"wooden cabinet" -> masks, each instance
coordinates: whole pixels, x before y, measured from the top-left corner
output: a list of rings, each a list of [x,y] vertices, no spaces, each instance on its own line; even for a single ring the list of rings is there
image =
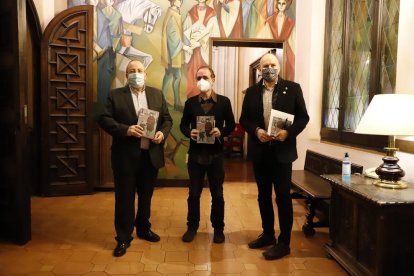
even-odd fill
[[[349,181],[342,181],[341,175],[322,175],[323,178],[330,182],[332,188],[330,216],[330,242],[326,245],[327,253],[336,260],[352,275],[407,275],[413,272],[414,248],[414,184],[408,183],[408,188],[400,190],[386,189],[373,185],[373,179],[369,179],[359,175],[353,175]]]

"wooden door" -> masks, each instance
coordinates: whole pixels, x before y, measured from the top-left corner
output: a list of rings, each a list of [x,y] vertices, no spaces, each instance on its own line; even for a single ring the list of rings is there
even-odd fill
[[[31,237],[30,196],[30,183],[31,179],[29,161],[30,144],[28,138],[28,129],[25,110],[27,103],[27,69],[26,42],[27,38],[26,21],[26,0],[18,0],[16,1],[3,1],[0,7],[0,25],[2,29],[0,35],[0,151],[0,238],[20,244],[26,243]]]
[[[85,194],[91,193],[93,185],[93,162],[100,162],[92,159],[93,153],[92,144],[93,138],[92,99],[93,101],[92,80],[93,22],[93,6],[84,5],[74,7],[66,10],[54,17],[45,30],[42,40],[42,98],[41,102],[42,110],[42,132],[41,136],[42,144],[42,193],[47,196]]]

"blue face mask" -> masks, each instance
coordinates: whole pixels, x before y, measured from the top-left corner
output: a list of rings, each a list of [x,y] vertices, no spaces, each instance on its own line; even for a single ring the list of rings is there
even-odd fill
[[[145,83],[145,75],[141,73],[132,73],[128,74],[128,84],[133,87],[143,87]]]

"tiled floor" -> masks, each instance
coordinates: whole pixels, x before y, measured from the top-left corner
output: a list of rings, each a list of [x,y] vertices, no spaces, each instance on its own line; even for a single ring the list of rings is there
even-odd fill
[[[32,240],[23,247],[0,242],[0,275],[109,275],[198,275],[347,275],[335,261],[326,258],[323,246],[328,240],[327,229],[319,229],[313,238],[305,238],[301,231],[305,213],[303,205],[294,200],[294,213],[295,217],[290,256],[276,261],[264,261],[260,250],[250,250],[246,244],[260,234],[260,220],[258,212],[256,187],[254,183],[225,182],[225,200],[226,204],[225,227],[226,242],[222,244],[212,244],[212,229],[209,222],[210,202],[209,190],[205,189],[202,195],[202,219],[198,235],[192,243],[186,244],[181,241],[181,237],[186,229],[186,206],[187,188],[156,188],[153,199],[152,218],[153,230],[162,236],[160,243],[150,243],[135,238],[126,255],[119,258],[112,257],[112,250],[115,246],[113,220],[114,192],[99,192],[89,196],[41,198],[37,197],[32,198]]]

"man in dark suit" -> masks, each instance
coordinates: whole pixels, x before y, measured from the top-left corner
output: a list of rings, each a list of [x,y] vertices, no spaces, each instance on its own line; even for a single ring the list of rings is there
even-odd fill
[[[262,223],[263,233],[255,240],[249,243],[249,247],[255,249],[270,245],[274,245],[263,253],[266,260],[278,259],[290,253],[290,243],[293,220],[293,208],[290,194],[292,167],[292,162],[297,159],[296,140],[297,135],[302,132],[309,120],[302,92],[299,84],[278,77],[280,66],[276,56],[272,54],[265,54],[260,61],[260,68],[263,80],[247,89],[242,108],[240,123],[249,135],[248,151],[253,163],[253,167],[258,189],[258,201]],[[267,134],[271,109],[274,109],[295,115],[293,124],[279,131],[273,137]],[[274,216],[272,198],[272,185],[275,189],[280,229],[280,234],[276,241],[274,227]]]
[[[188,171],[190,180],[189,189],[187,223],[188,229],[184,234],[182,238],[183,242],[191,242],[194,238],[198,230],[200,217],[200,198],[203,187],[205,175],[207,174],[212,201],[210,220],[214,229],[213,243],[223,243],[225,240],[224,231],[224,206],[223,189],[224,175],[223,138],[231,133],[235,127],[235,123],[230,101],[227,97],[215,93],[212,88],[215,78],[214,70],[207,66],[203,66],[198,69],[196,74],[197,86],[201,93],[186,100],[180,126],[181,131],[185,136],[190,138],[190,144],[188,162]],[[197,128],[197,116],[214,116],[214,122],[206,120],[204,129],[205,133],[204,139],[198,139],[202,132]],[[208,140],[213,137],[213,144],[198,143],[197,141],[204,140]]]
[[[139,61],[132,61],[127,65],[126,76],[129,82],[126,86],[112,90],[108,98],[104,111],[98,118],[98,122],[102,129],[112,136],[111,158],[115,188],[115,224],[117,245],[113,252],[114,256],[118,257],[124,255],[132,240],[132,234],[135,224],[137,236],[142,239],[153,242],[158,242],[161,238],[150,229],[151,225],[149,221],[151,201],[155,181],[158,173],[158,169],[164,166],[164,158],[163,145],[172,126],[172,119],[167,108],[166,102],[161,91],[145,85],[146,73],[143,64]],[[152,140],[142,137],[144,130],[141,126],[137,125],[138,120],[137,113],[142,108],[151,109],[159,112],[155,136]],[[138,196],[138,208],[136,216],[134,212],[135,198],[135,191]]]

